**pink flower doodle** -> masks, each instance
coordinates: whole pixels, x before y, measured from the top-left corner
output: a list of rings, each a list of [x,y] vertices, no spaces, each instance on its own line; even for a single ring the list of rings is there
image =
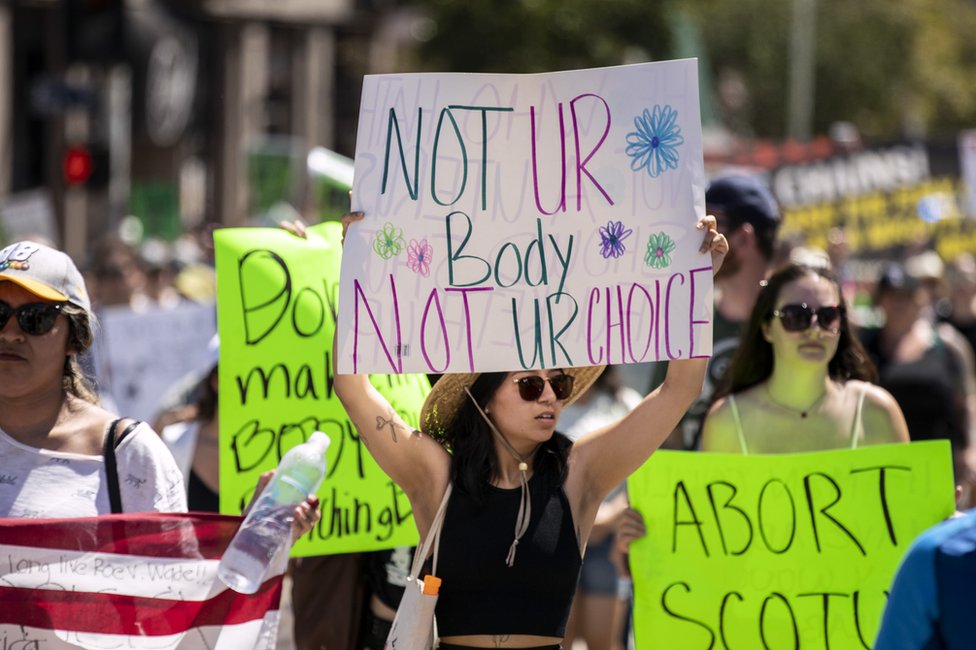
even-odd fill
[[[415,272],[425,277],[429,277],[431,259],[433,254],[433,248],[428,244],[426,239],[419,241],[412,239],[408,245],[407,251],[408,255],[407,262],[408,267]]]

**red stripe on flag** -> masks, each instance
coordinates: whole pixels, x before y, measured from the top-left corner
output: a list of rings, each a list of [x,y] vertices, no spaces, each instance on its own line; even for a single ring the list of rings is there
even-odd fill
[[[239,594],[229,589],[206,601],[179,601],[101,593],[75,592],[53,590],[0,587],[0,625],[9,624],[76,632],[150,636],[177,634],[197,627],[239,624],[263,618],[268,611],[277,609],[282,589],[282,575],[266,581],[258,592],[249,596]]]
[[[242,521],[241,517],[203,513],[138,513],[71,519],[0,519],[0,544],[85,552],[116,553],[164,558],[190,558],[219,559]]]

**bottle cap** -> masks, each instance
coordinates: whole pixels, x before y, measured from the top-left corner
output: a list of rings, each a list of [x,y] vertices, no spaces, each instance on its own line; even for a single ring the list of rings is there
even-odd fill
[[[425,595],[437,595],[439,592],[439,588],[442,582],[441,578],[431,575],[425,575],[423,581],[423,586],[422,593]]]
[[[321,450],[321,453],[324,455],[330,445],[331,441],[328,435],[320,431],[315,431],[309,438],[308,442]]]

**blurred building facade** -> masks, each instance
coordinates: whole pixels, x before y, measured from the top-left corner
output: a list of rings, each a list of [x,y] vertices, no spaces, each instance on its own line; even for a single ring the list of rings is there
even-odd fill
[[[78,257],[96,237],[117,227],[125,215],[136,215],[149,235],[166,238],[206,221],[239,226],[283,197],[301,209],[305,188],[304,158],[316,146],[352,154],[361,75],[367,71],[368,36],[382,11],[376,2],[353,0],[0,0],[0,210],[3,214],[1,240],[30,233],[48,237]]]

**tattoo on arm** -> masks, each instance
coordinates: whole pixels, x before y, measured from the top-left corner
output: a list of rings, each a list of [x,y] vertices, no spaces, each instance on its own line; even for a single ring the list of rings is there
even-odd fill
[[[377,431],[381,430],[388,426],[391,433],[393,442],[397,443],[396,425],[391,413],[391,418],[387,419],[382,416],[376,416]]]
[[[377,430],[382,430],[388,426],[394,443],[398,443],[397,432],[397,428],[408,429],[400,423],[396,421],[396,414],[394,411],[390,411],[389,418],[385,418],[382,416],[376,416],[376,425]],[[410,433],[411,438],[421,436],[421,432],[414,428]]]

